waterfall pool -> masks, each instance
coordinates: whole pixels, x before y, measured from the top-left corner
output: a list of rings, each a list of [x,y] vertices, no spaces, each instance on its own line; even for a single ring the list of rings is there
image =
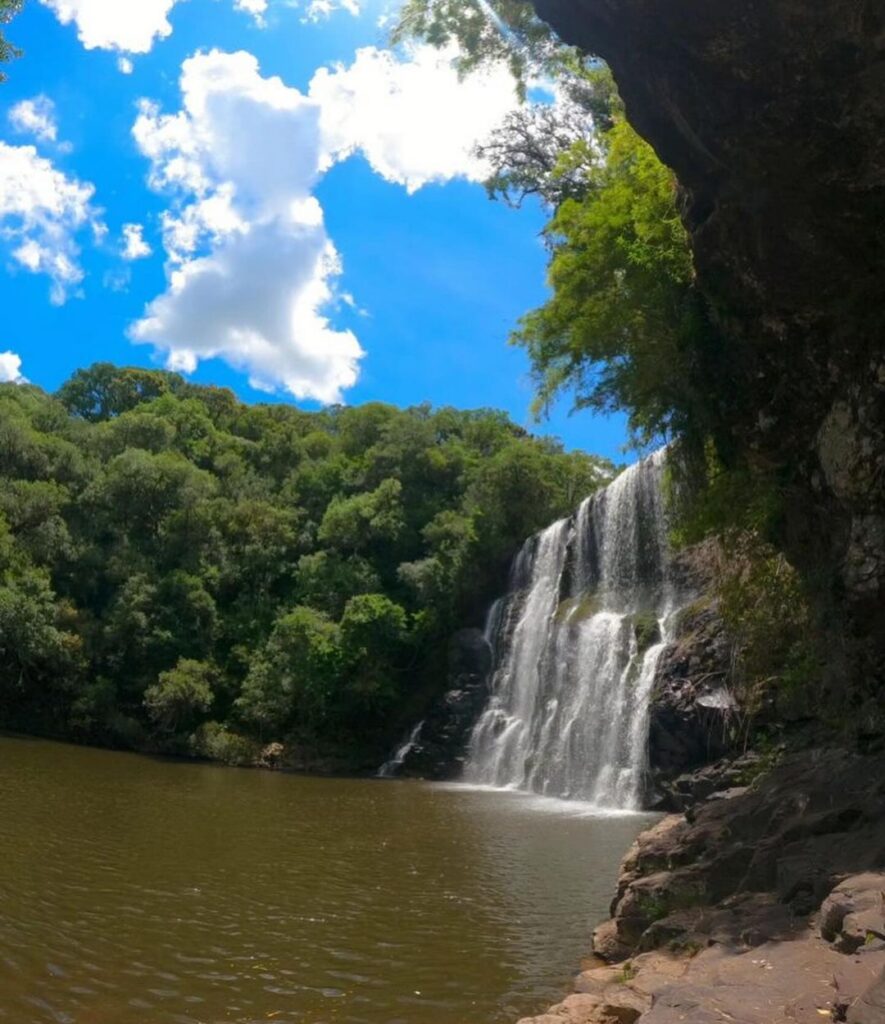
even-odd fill
[[[518,794],[412,782],[310,778],[163,760],[12,737],[0,737],[0,1016],[2,1024],[503,1024],[540,1010],[565,995],[596,922],[607,915],[620,860],[636,833],[654,819],[644,815],[599,817],[585,807]]]

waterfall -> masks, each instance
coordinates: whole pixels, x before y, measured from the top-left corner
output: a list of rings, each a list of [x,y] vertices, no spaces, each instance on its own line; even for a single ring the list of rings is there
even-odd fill
[[[381,766],[377,773],[377,778],[393,778],[397,776],[406,759],[418,742],[424,723],[423,719],[413,729],[405,741],[397,748],[392,757]]]
[[[671,578],[661,482],[667,452],[663,449],[622,473],[611,485],[584,501],[573,517],[559,521],[528,541],[513,561],[509,594],[492,609],[486,631],[495,657],[489,704],[472,731],[464,780],[477,784],[521,789],[558,797],[584,800],[601,807],[636,809],[640,806],[646,767],[649,701],[659,657],[667,643],[679,596]]]

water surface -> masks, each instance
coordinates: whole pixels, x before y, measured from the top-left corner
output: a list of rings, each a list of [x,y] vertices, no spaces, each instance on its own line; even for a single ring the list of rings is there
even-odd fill
[[[514,794],[400,782],[317,779],[174,762],[0,736],[0,1023],[7,1024],[391,1024],[508,1024],[562,996],[588,942],[590,926],[607,913],[620,858],[648,817],[594,817]]]

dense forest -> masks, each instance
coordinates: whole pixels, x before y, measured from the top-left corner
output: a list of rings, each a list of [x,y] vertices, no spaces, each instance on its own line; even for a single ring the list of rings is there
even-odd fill
[[[346,755],[347,765],[375,762],[398,731],[445,682],[447,641],[456,625],[480,621],[486,604],[505,584],[508,562],[521,542],[611,477],[611,464],[529,436],[499,412],[417,408],[402,411],[380,404],[310,413],[285,405],[244,406],[228,390],[192,385],[176,374],[99,364],[79,372],[53,397],[30,385],[1,385],[0,402],[0,721],[6,726],[94,742],[248,762],[270,741],[283,741],[304,764]]]

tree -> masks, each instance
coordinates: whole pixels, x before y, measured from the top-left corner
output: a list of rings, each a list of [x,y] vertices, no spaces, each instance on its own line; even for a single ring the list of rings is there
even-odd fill
[[[477,151],[493,166],[487,185],[490,195],[517,206],[528,196],[537,196],[554,210],[545,234],[551,254],[548,278],[553,295],[544,306],[524,317],[512,340],[528,350],[536,386],[535,413],[540,416],[560,393],[573,393],[575,409],[627,410],[636,443],[642,445],[664,436],[708,433],[713,417],[703,383],[716,345],[704,303],[694,287],[690,247],[678,210],[675,177],[627,124],[611,75],[601,63],[565,47],[544,27],[536,25],[532,5],[518,0],[413,0],[404,7],[394,38],[420,37],[442,48],[456,42],[462,51],[458,64],[466,72],[488,61],[505,61],[524,84],[527,69],[541,70],[554,80],[559,98],[553,103],[526,104],[509,115]]]
[[[375,592],[381,587],[381,581],[371,562],[357,555],[347,557],[334,550],[320,550],[302,556],[298,563],[297,576],[297,593],[300,601],[335,618],[340,616],[350,596]]]
[[[8,24],[21,10],[24,0],[0,0],[0,25]],[[6,62],[21,55],[21,51],[7,40],[4,34],[0,31],[0,62]],[[7,76],[0,71],[0,82],[6,81]]]
[[[119,415],[145,402],[169,393],[184,390],[185,381],[179,374],[136,368],[120,368],[110,363],[100,362],[78,371],[59,389],[57,397],[71,413],[91,422],[99,422]]]
[[[563,391],[575,391],[575,408],[590,407],[602,412],[628,410],[632,429],[641,443],[699,425],[702,397],[695,389],[694,359],[707,340],[708,327],[693,282],[693,265],[687,236],[678,212],[674,177],[625,121],[619,120],[606,138],[605,162],[587,167],[592,184],[583,200],[565,200],[546,229],[551,255],[548,277],[553,295],[546,304],[524,317],[512,340],[529,352],[537,391],[536,410],[540,412]]]
[[[457,47],[457,65],[464,74],[490,62],[505,61],[512,71],[518,86],[523,93],[530,78],[562,64],[566,53],[571,56],[575,52],[560,43],[547,24],[537,17],[532,4],[526,0],[405,0],[392,36],[394,44],[414,38],[423,39],[440,48]]]
[[[140,749],[158,746],[248,764],[266,737],[281,738],[356,765],[380,757],[400,726],[399,713],[437,694],[440,662],[451,628],[480,620],[486,603],[503,587],[507,560],[531,530],[569,509],[596,471],[595,460],[531,438],[499,411],[368,406],[309,413],[284,405],[246,406],[224,393],[181,382],[174,376],[100,366],[77,374],[62,390],[69,406],[31,386],[0,386],[0,724]]]
[[[174,668],[160,674],[157,682],[145,691],[144,704],[153,722],[163,733],[175,734],[193,729],[201,717],[209,711],[214,700],[213,685],[216,674],[214,667],[208,663],[189,659],[180,659]]]
[[[201,499],[212,494],[216,485],[212,477],[175,453],[163,453],[155,455],[139,449],[127,449],[108,464],[103,479],[96,482],[92,494],[96,502],[104,507],[111,522],[116,522],[138,541],[149,541],[157,537],[161,523],[165,516],[179,509],[191,507]]]
[[[80,645],[75,636],[59,627],[59,610],[47,574],[32,568],[23,568],[0,576],[0,699],[0,707],[21,704],[36,706],[36,714],[43,715],[49,711],[52,692],[71,682],[70,675],[76,671]]]
[[[241,715],[264,733],[281,737],[297,725],[316,733],[325,729],[341,673],[342,661],[339,627],[322,614],[308,607],[297,607],[278,619],[264,647],[255,658],[236,704]]]
[[[403,529],[402,505],[400,499],[403,485],[396,479],[386,479],[373,492],[366,492],[346,498],[337,498],[332,501],[326,511],[318,532],[318,539],[341,550],[354,552],[364,550],[374,542],[392,542],[397,540]]]
[[[537,196],[546,205],[556,209],[569,199],[581,200],[595,184],[593,170],[604,157],[605,135],[613,126],[621,105],[611,74],[605,66],[590,65],[569,67],[557,82],[558,96],[555,102],[525,103],[507,115],[502,123],[477,149],[477,155],[491,165],[491,173],[485,184],[490,197],[503,200],[509,205],[518,207],[529,197]]]
[[[403,608],[382,594],[366,594],[353,597],[347,602],[340,624],[342,656],[347,667],[341,710],[346,717],[368,713],[375,714],[388,708],[399,692],[395,676],[398,661],[402,654],[407,635],[407,617]]]

